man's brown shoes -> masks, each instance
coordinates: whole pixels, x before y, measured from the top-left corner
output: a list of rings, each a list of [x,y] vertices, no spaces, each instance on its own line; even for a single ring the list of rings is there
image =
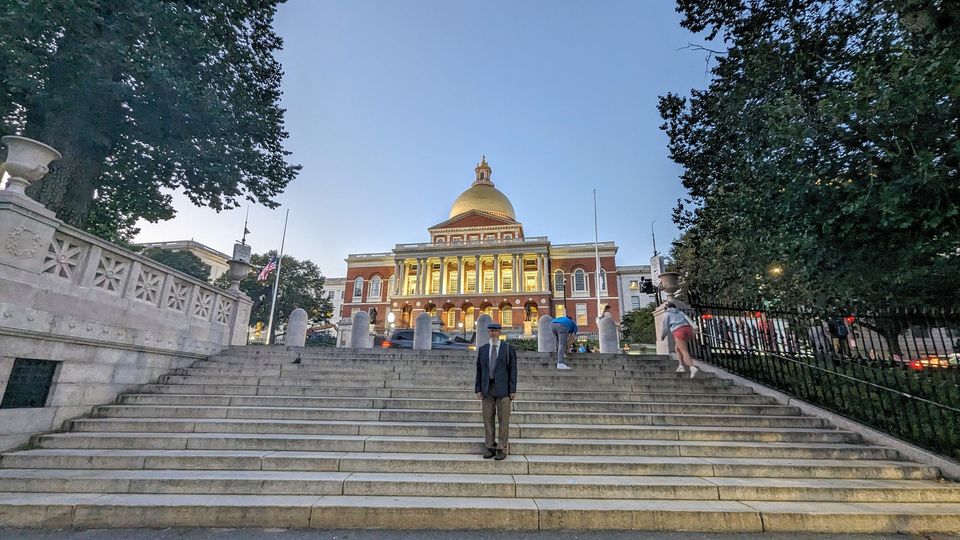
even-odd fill
[[[503,450],[497,450],[496,455],[494,459],[497,460],[504,460],[507,456],[506,452]]]
[[[496,448],[486,448],[484,454],[483,452],[483,457],[484,459],[488,459],[493,458],[496,454],[497,456],[498,452]]]

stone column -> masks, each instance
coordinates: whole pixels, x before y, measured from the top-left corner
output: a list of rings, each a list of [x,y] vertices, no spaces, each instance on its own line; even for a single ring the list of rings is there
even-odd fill
[[[421,312],[416,318],[414,326],[414,338],[413,349],[418,350],[430,350],[432,342],[432,322],[430,314],[426,312]]]
[[[493,289],[494,294],[500,293],[500,258],[499,254],[495,254],[493,263],[494,269],[494,276]]]
[[[542,254],[543,262],[543,270],[542,289],[544,292],[548,292],[550,288],[550,269],[549,265],[548,254]]]
[[[619,352],[619,341],[617,335],[617,330],[613,319],[610,315],[599,318],[598,325],[599,341],[601,353],[615,353]]]
[[[557,349],[556,337],[552,334],[552,324],[553,318],[548,315],[543,315],[538,320],[538,352],[556,353]]]
[[[395,261],[394,270],[395,281],[394,285],[394,289],[392,292],[393,295],[399,295],[402,289],[402,269],[403,265],[402,261]]]
[[[475,256],[475,293],[478,294],[482,291],[480,279],[481,275],[480,255]]]
[[[540,254],[536,254],[536,260],[537,264],[536,269],[537,274],[536,275],[536,282],[537,284],[535,289],[539,291],[542,287],[542,257]]]
[[[296,347],[304,347],[305,343],[307,327],[307,312],[303,309],[299,307],[293,310],[288,320],[285,345]]]
[[[464,271],[463,256],[457,256],[458,265],[457,280],[457,287],[456,294],[463,294],[464,286]]]
[[[417,290],[417,295],[424,295],[424,288],[423,284],[424,280],[424,276],[426,272],[426,259],[422,258],[417,258],[418,263],[417,284],[416,292]]]
[[[439,290],[438,294],[443,295],[447,293],[446,289],[447,289],[447,257],[441,257],[440,260],[441,267],[440,272],[440,279]]]

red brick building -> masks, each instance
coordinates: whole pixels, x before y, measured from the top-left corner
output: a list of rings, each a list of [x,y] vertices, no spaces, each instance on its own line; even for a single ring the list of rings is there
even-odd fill
[[[575,319],[583,332],[597,332],[598,303],[601,310],[608,306],[615,320],[619,322],[621,314],[616,274],[616,245],[612,242],[599,242],[600,271],[598,292],[595,244],[552,244],[546,236],[526,237],[508,198],[491,182],[491,169],[484,159],[476,168],[474,183],[454,201],[448,219],[429,228],[430,242],[397,245],[388,253],[350,254],[346,260],[348,268],[341,317],[348,318],[359,309],[374,314],[376,332],[388,331],[391,324],[397,328],[411,326],[418,315],[426,311],[438,317],[444,330],[451,333],[472,331],[476,318],[484,312],[501,324],[508,335],[529,334],[536,329],[536,320],[545,313],[555,317],[565,313]]]

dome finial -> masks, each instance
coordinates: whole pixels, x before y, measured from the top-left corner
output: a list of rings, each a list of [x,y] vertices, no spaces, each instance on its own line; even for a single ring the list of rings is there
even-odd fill
[[[481,163],[476,166],[475,170],[476,176],[473,185],[482,184],[487,184],[492,186],[493,184],[491,180],[492,170],[486,161],[484,153]]]

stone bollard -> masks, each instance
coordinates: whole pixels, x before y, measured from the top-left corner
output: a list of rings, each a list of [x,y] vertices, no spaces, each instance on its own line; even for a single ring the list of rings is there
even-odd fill
[[[363,310],[355,312],[352,316],[352,329],[350,337],[350,348],[371,348],[369,336],[369,314]]]
[[[599,337],[600,353],[615,353],[619,352],[619,343],[616,326],[611,316],[605,316],[600,318],[598,323],[599,327]]]
[[[477,350],[484,345],[489,344],[488,326],[493,322],[491,317],[486,314],[482,314],[477,319],[475,324],[476,336],[476,344]]]
[[[430,350],[432,343],[432,320],[429,313],[423,312],[418,315],[415,320],[413,349],[418,350]]]
[[[548,315],[543,315],[538,320],[538,352],[557,353],[557,345],[556,338],[552,331],[552,324],[553,318]]]
[[[301,347],[305,346],[307,326],[307,312],[301,308],[295,308],[291,314],[288,321],[285,344],[288,346]]]

